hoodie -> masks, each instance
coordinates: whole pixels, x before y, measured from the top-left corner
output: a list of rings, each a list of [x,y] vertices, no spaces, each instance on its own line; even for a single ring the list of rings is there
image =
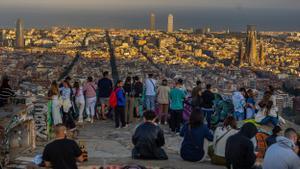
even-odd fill
[[[241,94],[242,93],[237,91],[233,93],[232,98],[233,103],[234,107],[234,111],[236,112],[240,112],[240,113],[244,112],[244,106],[246,105],[244,96]]]
[[[233,167],[233,169],[251,169],[254,165],[256,160],[256,156],[254,152],[254,146],[251,140],[256,134],[257,133],[257,129],[255,125],[251,123],[245,123],[241,129],[238,133],[229,137],[226,143],[225,154],[226,164],[227,168]]]
[[[263,164],[263,169],[299,169],[300,167],[300,159],[297,155],[293,150],[295,146],[295,144],[289,139],[285,137],[279,136],[276,139],[277,143],[276,143],[269,147],[266,153]]]

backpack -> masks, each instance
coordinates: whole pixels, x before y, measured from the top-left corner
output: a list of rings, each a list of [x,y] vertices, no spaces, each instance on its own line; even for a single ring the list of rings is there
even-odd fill
[[[257,156],[257,158],[259,158],[263,159],[268,146],[267,147],[266,139],[270,136],[266,133],[262,132],[258,132],[255,137],[256,137],[257,145],[256,149],[258,153]]]
[[[109,98],[109,105],[113,108],[115,108],[117,105],[117,92],[121,89],[117,88],[119,89],[114,90],[111,94]]]

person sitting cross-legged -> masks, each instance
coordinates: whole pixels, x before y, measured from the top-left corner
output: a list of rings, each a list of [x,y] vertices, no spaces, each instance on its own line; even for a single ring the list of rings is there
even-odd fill
[[[199,161],[205,158],[205,149],[209,149],[207,144],[206,148],[204,143],[206,138],[209,141],[213,141],[213,136],[207,126],[203,123],[204,119],[203,113],[202,113],[201,109],[195,109],[192,113],[190,117],[190,121],[184,125],[180,133],[180,136],[185,138],[184,139],[182,143],[180,151],[180,154],[183,160],[188,161],[194,162]]]
[[[144,122],[140,125],[137,128],[132,138],[132,141],[134,145],[134,147],[132,151],[132,157],[135,159],[139,159],[158,160],[167,160],[168,158],[167,154],[165,152],[161,147],[165,145],[164,133],[162,129],[154,122],[156,118],[155,112],[154,112],[150,110],[144,113]]]
[[[66,138],[66,127],[62,124],[57,124],[54,129],[55,133],[55,140],[48,144],[46,146],[44,150],[42,158],[43,158],[46,167],[51,167],[54,169],[76,169],[78,168],[76,162],[76,161],[83,162],[84,158],[83,154],[78,145],[75,141]]]

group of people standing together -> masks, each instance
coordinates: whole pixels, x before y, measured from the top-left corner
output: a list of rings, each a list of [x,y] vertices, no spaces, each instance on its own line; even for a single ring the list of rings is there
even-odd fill
[[[257,125],[266,124],[274,125],[273,133],[267,140],[269,147],[266,152],[264,161],[262,165],[264,169],[295,169],[299,166],[300,160],[297,155],[298,151],[296,144],[298,140],[296,131],[290,128],[285,131],[283,136],[279,136],[279,119],[273,87],[269,86],[260,102],[256,103],[255,93],[250,89],[247,90],[243,88],[233,93],[230,103],[233,109],[222,107],[222,110],[216,110],[220,100],[224,100],[221,96],[213,92],[211,84],[207,84],[205,90],[202,91],[201,81],[197,81],[196,87],[190,92],[184,87],[184,83],[182,79],[176,80],[174,84],[170,83],[166,79],[162,80],[161,85],[154,79],[153,74],[149,74],[143,84],[138,77],[127,77],[124,82],[119,79],[114,86],[111,80],[107,77],[109,72],[103,72],[103,78],[99,80],[97,85],[94,81],[92,77],[88,77],[87,81],[82,87],[78,81],[71,87],[69,83],[70,79],[66,78],[60,87],[54,81],[49,92],[49,97],[52,102],[52,113],[54,124],[58,124],[62,122],[71,130],[75,125],[72,114],[72,102],[75,103],[78,114],[78,123],[83,122],[84,112],[86,112],[86,120],[92,123],[95,117],[106,119],[111,107],[114,113],[113,117],[116,128],[124,128],[130,123],[134,122],[134,118],[138,118],[143,117],[144,121],[138,125],[132,138],[133,147],[132,154],[133,159],[147,159],[168,160],[168,155],[162,148],[165,144],[164,132],[160,125],[168,124],[172,134],[184,137],[180,149],[180,155],[182,159],[190,162],[205,161],[209,156],[214,164],[226,165],[228,169],[252,169],[257,168],[256,164],[257,160],[257,140],[254,139],[258,131]],[[192,110],[187,119],[183,118],[183,113],[186,105],[190,106]],[[238,121],[249,120],[242,127],[238,128]],[[218,118],[217,123],[212,123],[213,116]],[[97,103],[100,103],[101,109],[97,110]],[[276,167],[275,160],[281,168]]]
[[[74,82],[73,87],[71,84],[71,77],[66,77],[60,85],[55,81],[53,81],[50,88],[48,92],[48,96],[50,103],[49,110],[50,110],[53,123],[55,125],[62,123],[69,129],[76,129],[75,120],[77,119],[79,123],[83,123],[84,117],[86,121],[93,123],[96,113],[96,108],[97,98],[101,102],[101,106],[103,108],[97,115],[98,118],[106,119],[105,107],[108,106],[108,100],[110,93],[113,89],[113,85],[111,79],[107,78],[108,72],[103,72],[103,78],[99,80],[98,85],[97,85],[92,77],[88,77],[86,83],[82,84],[78,81]]]

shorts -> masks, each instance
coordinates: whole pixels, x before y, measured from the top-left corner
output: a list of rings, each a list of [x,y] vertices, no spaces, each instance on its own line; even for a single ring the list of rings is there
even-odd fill
[[[100,103],[102,104],[109,105],[109,98],[100,97],[99,100],[100,98]]]

